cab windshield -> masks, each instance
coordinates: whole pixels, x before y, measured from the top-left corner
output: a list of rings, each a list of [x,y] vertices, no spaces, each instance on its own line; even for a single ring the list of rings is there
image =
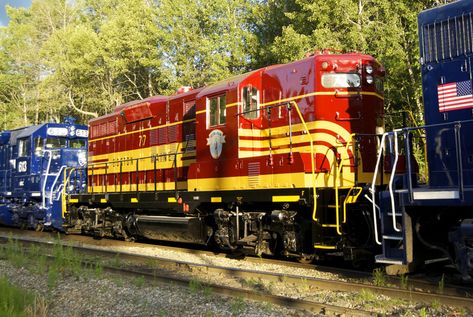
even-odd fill
[[[52,149],[65,148],[66,146],[67,140],[64,138],[46,138],[45,144],[45,148],[48,149]]]
[[[73,140],[70,140],[70,148],[74,148],[76,149],[81,148],[85,148],[86,142],[85,140],[77,139]]]

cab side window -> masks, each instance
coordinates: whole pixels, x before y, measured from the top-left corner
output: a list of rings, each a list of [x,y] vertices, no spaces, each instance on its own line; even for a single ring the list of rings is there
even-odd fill
[[[31,142],[29,138],[27,138],[19,140],[18,147],[18,157],[24,157],[29,156],[30,146],[31,148]]]
[[[211,97],[207,99],[208,119],[209,127],[211,127],[226,124],[226,95],[221,95],[219,96]]]
[[[242,93],[242,97],[243,111],[244,117],[248,118],[249,119],[254,119],[258,118],[259,114],[259,93],[256,87],[248,86],[247,86],[243,88]]]

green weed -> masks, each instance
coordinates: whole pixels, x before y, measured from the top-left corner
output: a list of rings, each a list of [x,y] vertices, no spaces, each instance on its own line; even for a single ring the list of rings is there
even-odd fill
[[[54,267],[50,267],[48,271],[48,275],[47,280],[48,289],[51,290],[56,286],[59,277],[59,273],[58,270]]]
[[[144,285],[145,281],[145,280],[144,276],[138,276],[140,277],[136,277],[133,282],[136,287],[142,287]]]
[[[98,261],[96,263],[95,261],[94,270],[94,275],[99,278],[100,277],[103,275],[103,268],[102,264]]]
[[[431,304],[431,308],[436,311],[440,309],[441,307],[441,303],[437,300],[433,300]]]
[[[445,285],[445,276],[443,273],[442,276],[438,284],[438,290],[439,294],[443,294]]]
[[[419,316],[422,317],[428,317],[427,312],[425,307],[424,307],[420,309],[419,312]]]
[[[200,290],[202,286],[200,282],[197,280],[192,279],[192,280],[189,281],[189,288],[191,292],[191,293],[195,294]]]
[[[208,299],[212,296],[213,292],[213,288],[209,286],[204,286],[203,289],[203,293],[205,298]]]
[[[400,276],[400,288],[403,289],[408,289],[408,276],[403,274],[403,275]]]
[[[239,297],[231,301],[231,307],[232,315],[235,316],[240,315],[245,305],[244,299],[241,297]]]
[[[27,316],[26,312],[33,304],[34,306],[35,296],[30,293],[9,283],[7,279],[2,277],[0,280],[0,316],[19,317]]]
[[[379,286],[381,287],[386,286],[386,276],[384,270],[381,268],[377,268],[373,270],[373,281],[374,285]]]
[[[361,300],[364,302],[368,302],[375,301],[376,299],[376,295],[372,292],[368,290],[364,289],[362,289],[358,294],[360,300]]]

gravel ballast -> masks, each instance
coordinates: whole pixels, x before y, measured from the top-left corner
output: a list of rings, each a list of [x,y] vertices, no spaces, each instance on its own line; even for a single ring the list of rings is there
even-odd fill
[[[289,309],[269,304],[261,303],[235,298],[224,297],[213,294],[211,290],[207,292],[175,285],[162,284],[160,285],[148,286],[141,281],[118,277],[104,273],[98,277],[91,272],[79,277],[68,275],[58,277],[52,287],[47,275],[35,274],[24,268],[17,268],[6,261],[0,260],[0,275],[5,277],[13,284],[30,291],[46,299],[49,304],[47,316],[55,317],[122,316],[313,316],[308,312]]]

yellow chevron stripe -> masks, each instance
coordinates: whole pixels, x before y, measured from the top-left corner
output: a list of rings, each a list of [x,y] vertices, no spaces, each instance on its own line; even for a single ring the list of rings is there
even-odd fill
[[[286,126],[275,127],[264,129],[243,129],[241,128],[238,130],[239,136],[254,137],[269,137],[271,130],[271,136],[274,137],[279,135],[283,135],[288,136],[289,130],[289,125],[284,125]],[[340,135],[344,140],[348,140],[351,134],[345,129],[339,125],[330,121],[318,120],[316,121],[308,122],[306,123],[309,130],[320,129],[324,129],[332,131],[336,134]],[[292,125],[292,132],[301,132],[305,130],[301,123]]]

